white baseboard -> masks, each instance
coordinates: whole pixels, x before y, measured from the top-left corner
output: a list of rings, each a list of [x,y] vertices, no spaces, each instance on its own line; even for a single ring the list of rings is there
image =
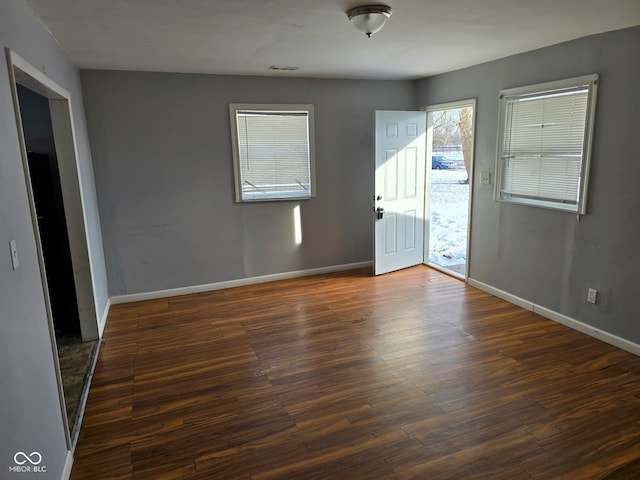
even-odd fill
[[[534,312],[576,330],[605,342],[634,354],[640,356],[640,345],[610,333],[584,323],[569,317],[540,306],[534,305]]]
[[[497,297],[505,300],[511,303],[533,312],[534,305],[533,303],[487,284],[471,278],[468,278],[468,284],[481,290],[491,294]]]
[[[73,463],[74,460],[72,451],[67,451],[67,453],[61,476],[61,480],[69,480],[71,474]]]
[[[567,316],[554,311],[501,290],[479,281],[469,278],[468,284],[523,308],[534,312],[544,317],[562,324],[568,327],[634,354],[640,356],[640,345],[615,335],[584,323]]]
[[[268,282],[324,274],[369,267],[373,265],[372,261],[362,262],[288,272],[267,275],[214,283],[194,286],[163,290],[159,291],[115,296],[110,298],[110,304],[112,305],[177,296],[204,292]]]

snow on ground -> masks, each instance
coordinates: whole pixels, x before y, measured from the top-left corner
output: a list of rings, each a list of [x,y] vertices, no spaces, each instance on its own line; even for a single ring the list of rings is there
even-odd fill
[[[431,170],[431,200],[430,205],[431,211],[429,263],[430,262],[446,267],[457,265],[464,265],[466,261],[466,250],[469,185],[463,183],[467,177],[465,168],[454,170]]]

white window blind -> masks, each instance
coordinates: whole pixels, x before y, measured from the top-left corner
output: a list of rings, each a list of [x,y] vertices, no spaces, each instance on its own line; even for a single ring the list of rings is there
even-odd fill
[[[542,206],[583,213],[590,145],[593,98],[592,91],[593,82],[584,82],[584,76],[578,84],[567,81],[571,85],[550,89],[515,93],[503,92],[502,107],[501,141],[499,159],[499,200]]]
[[[283,199],[303,199],[313,197],[313,167],[311,106],[307,106],[303,109],[296,109],[289,106],[272,106],[268,108],[240,108],[236,105],[232,105],[234,118],[236,140],[234,148],[236,180],[236,196],[238,201],[278,200]]]

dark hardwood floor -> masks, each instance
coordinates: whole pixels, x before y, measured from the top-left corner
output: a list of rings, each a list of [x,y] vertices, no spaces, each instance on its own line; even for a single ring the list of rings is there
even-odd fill
[[[112,307],[92,383],[71,479],[421,479],[640,479],[640,358],[515,306],[426,267],[417,267],[375,278],[363,270],[258,285]]]

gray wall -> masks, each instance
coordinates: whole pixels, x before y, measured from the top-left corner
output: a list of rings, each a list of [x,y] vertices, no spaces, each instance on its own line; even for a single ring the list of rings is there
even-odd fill
[[[47,468],[47,475],[34,475],[22,474],[20,478],[60,479],[67,449],[55,375],[52,350],[45,310],[43,293],[19,144],[6,61],[0,63],[0,386],[0,433],[0,470],[4,479],[17,451],[39,451]],[[22,0],[0,0],[0,45],[12,49],[32,64],[45,69],[47,76],[71,91],[77,145],[89,235],[89,246],[92,258],[98,309],[103,311],[107,303],[106,278],[91,161],[85,125],[78,71]],[[8,243],[16,239],[21,266],[15,272],[11,266]]]
[[[336,80],[216,76],[82,70],[81,75],[95,171],[110,292],[114,296],[204,284],[263,275],[372,260],[373,124],[375,109],[411,109],[414,104],[413,82]],[[293,208],[299,202],[276,202],[256,204],[236,204],[234,199],[232,158],[228,103],[310,103],[315,105],[317,198],[301,202],[303,240],[301,246],[294,245]]]
[[[471,277],[545,307],[640,344],[640,189],[637,184],[640,177],[640,90],[638,86],[640,63],[637,48],[640,43],[640,27],[593,36],[423,80],[416,83],[419,106],[477,97],[476,154],[471,236],[470,273]],[[498,112],[498,96],[501,89],[567,78],[592,73],[600,74],[591,172],[586,215],[578,220],[575,215],[532,207],[505,204],[493,201],[493,187],[479,186],[479,173],[484,170],[495,171]],[[588,286],[600,290],[600,300],[597,306],[585,303]]]
[[[370,202],[373,181],[372,152],[373,113],[377,109],[413,109],[426,105],[472,98],[477,98],[476,162],[471,235],[470,277],[634,342],[640,342],[640,328],[634,314],[640,308],[640,272],[637,239],[640,211],[638,144],[640,120],[634,110],[640,102],[636,86],[640,65],[632,46],[640,44],[640,27],[581,39],[416,82],[391,82],[211,76],[129,72],[82,71],[82,77],[103,230],[110,295],[119,295],[162,290],[303,269],[370,260],[372,255]],[[478,185],[479,171],[495,171],[499,90],[592,73],[601,74],[587,215],[582,217],[538,208],[497,203],[493,199],[493,188]],[[228,106],[229,102],[284,103],[314,103],[316,108],[318,198],[301,203],[304,240],[299,248],[293,244],[292,202],[241,205],[234,203]],[[600,290],[600,302],[596,307],[585,302],[588,286]]]

